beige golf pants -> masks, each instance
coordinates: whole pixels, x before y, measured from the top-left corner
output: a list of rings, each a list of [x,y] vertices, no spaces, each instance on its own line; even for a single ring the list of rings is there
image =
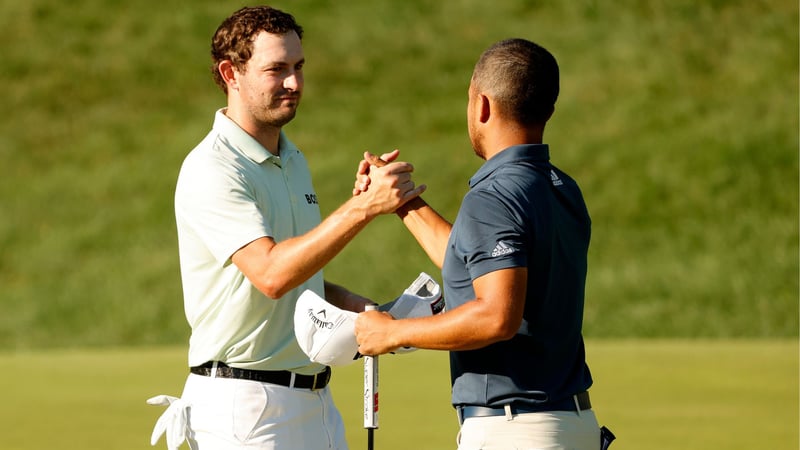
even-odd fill
[[[457,438],[458,450],[599,450],[601,445],[600,440],[600,429],[593,410],[584,410],[579,413],[572,411],[561,411],[528,413],[505,416],[467,418],[464,422]]]

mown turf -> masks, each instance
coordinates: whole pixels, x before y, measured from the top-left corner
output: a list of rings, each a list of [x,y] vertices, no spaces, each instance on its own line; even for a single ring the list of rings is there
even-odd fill
[[[796,340],[590,340],[586,346],[595,381],[591,394],[597,417],[619,436],[612,450],[750,450],[754,449],[791,450],[798,449],[798,344]],[[3,450],[77,449],[148,450],[151,430],[162,409],[144,404],[146,398],[160,393],[179,395],[186,375],[184,348],[21,352],[0,355],[0,392],[4,393],[0,417]],[[455,448],[456,418],[450,406],[447,361],[445,353],[419,351],[413,354],[383,356],[380,360],[380,427],[376,432],[376,450],[438,450]],[[366,448],[366,432],[362,427],[362,365],[358,363],[334,371],[332,390],[347,425],[347,435],[351,450]],[[163,437],[156,448],[166,448]]]

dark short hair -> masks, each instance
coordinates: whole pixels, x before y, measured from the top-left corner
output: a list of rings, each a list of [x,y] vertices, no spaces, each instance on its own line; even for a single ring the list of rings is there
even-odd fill
[[[292,15],[268,6],[258,6],[256,7],[245,7],[237,11],[223,21],[217,29],[212,39],[211,48],[212,63],[211,70],[215,83],[227,94],[227,86],[219,73],[218,68],[221,61],[229,59],[238,70],[243,70],[252,54],[254,38],[263,31],[273,34],[282,35],[294,31],[302,40],[303,28],[297,23]]]
[[[528,40],[515,38],[504,40],[494,44],[482,54],[474,69],[472,80],[475,87],[491,96],[499,106],[501,112],[511,119],[526,125],[546,122],[552,113],[559,91],[559,69],[555,57],[541,46]]]

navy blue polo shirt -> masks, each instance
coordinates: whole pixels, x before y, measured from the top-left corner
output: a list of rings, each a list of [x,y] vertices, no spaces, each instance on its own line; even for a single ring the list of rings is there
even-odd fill
[[[550,163],[548,145],[511,146],[486,162],[470,180],[470,189],[465,196],[451,232],[442,268],[444,295],[449,310],[474,299],[473,280],[492,271],[517,267],[528,267],[527,290],[522,324],[514,338],[475,350],[450,352],[453,405],[500,406],[507,403],[539,404],[563,400],[590,387],[592,380],[585,358],[584,343],[581,334],[588,249],[590,237],[590,218],[580,190],[575,181]]]

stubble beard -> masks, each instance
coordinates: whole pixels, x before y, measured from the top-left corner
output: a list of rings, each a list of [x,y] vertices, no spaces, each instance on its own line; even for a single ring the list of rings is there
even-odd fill
[[[297,109],[296,107],[285,113],[279,114],[269,114],[264,123],[268,125],[273,127],[280,128],[292,121],[296,115]]]
[[[481,142],[482,138],[481,133],[470,123],[468,126],[468,132],[471,144],[474,152],[476,156],[480,158],[485,160],[485,153],[483,150]]]
[[[291,106],[286,106],[282,104],[276,107],[268,107],[262,110],[258,116],[260,122],[264,125],[270,127],[280,128],[292,121],[296,115],[299,104],[299,99],[296,99]]]

